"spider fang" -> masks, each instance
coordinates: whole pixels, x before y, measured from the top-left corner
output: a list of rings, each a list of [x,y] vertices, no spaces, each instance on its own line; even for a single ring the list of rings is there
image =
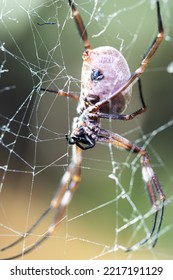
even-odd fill
[[[92,137],[87,135],[87,134],[83,132],[76,136],[73,136],[65,135],[66,137],[66,141],[67,139],[68,144],[72,145],[76,144],[77,146],[83,150],[90,149],[94,147],[95,145],[95,141]]]

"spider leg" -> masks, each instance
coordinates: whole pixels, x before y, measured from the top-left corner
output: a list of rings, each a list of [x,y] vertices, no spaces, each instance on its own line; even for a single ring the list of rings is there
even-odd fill
[[[145,104],[142,92],[142,87],[141,80],[139,77],[138,81],[138,85],[140,98],[142,105],[142,107],[136,111],[130,114],[120,115],[122,114],[107,114],[99,112],[97,112],[96,116],[99,118],[111,119],[120,120],[127,120],[125,121],[131,120],[136,117],[136,116],[141,114],[145,112],[146,112],[147,108]],[[90,115],[92,118],[92,113]],[[94,113],[93,116],[95,116]]]
[[[147,187],[147,188],[152,206],[154,211],[154,215],[152,227],[148,235],[142,240],[130,248],[127,249],[127,251],[130,251],[138,249],[138,248],[146,243],[153,235],[156,231],[154,240],[152,244],[153,248],[155,246],[158,238],[163,219],[164,210],[165,196],[165,195],[152,167],[151,166],[148,154],[144,149],[129,141],[123,137],[110,131],[103,129],[101,129],[97,140],[99,142],[104,142],[113,144],[115,147],[124,149],[130,152],[139,154],[141,158],[141,163],[142,173],[143,179]],[[160,202],[160,206],[157,200],[157,196],[158,196]],[[160,210],[160,215],[159,222],[158,219],[158,214]],[[158,225],[157,226],[157,221],[158,221]]]
[[[29,234],[33,232],[33,231],[41,222],[48,214],[52,209],[51,204],[42,214],[39,218],[31,227],[25,234],[21,234],[23,235],[15,241],[4,247],[0,249],[0,252],[6,251],[8,249],[13,247],[19,243],[23,240],[27,238],[28,235],[29,237]]]
[[[14,246],[23,240],[25,240],[28,235],[36,228],[47,214],[54,209],[56,209],[56,212],[54,218],[47,231],[43,234],[41,238],[33,244],[25,249],[25,247],[22,251],[22,252],[6,259],[15,259],[23,256],[30,252],[36,248],[42,243],[50,236],[54,233],[56,229],[59,225],[64,215],[65,211],[69,204],[73,195],[73,194],[76,190],[78,186],[80,181],[81,165],[81,149],[75,145],[73,146],[72,155],[72,161],[67,170],[64,174],[61,180],[56,193],[55,194],[51,202],[49,207],[47,209],[34,224],[24,235],[14,242],[7,246],[1,249],[0,251],[4,251]]]
[[[140,77],[147,67],[150,60],[159,46],[162,41],[164,36],[164,32],[160,10],[160,4],[159,0],[157,0],[156,3],[157,12],[158,28],[158,33],[156,37],[145,54],[142,60],[139,68],[131,74],[131,76],[127,82],[115,92],[110,96],[96,103],[90,110],[91,113],[97,111],[104,105],[110,102],[110,100],[114,98],[120,94],[126,89]]]
[[[57,94],[59,96],[64,96],[72,98],[76,100],[77,101],[79,101],[79,95],[65,92],[61,90],[58,91],[54,90],[47,89],[43,88],[41,88],[41,91],[52,93]]]
[[[82,19],[73,2],[73,0],[68,0],[70,6],[74,17],[75,22],[81,38],[82,38],[84,45],[85,49],[88,50],[86,49],[91,49],[90,42],[89,42],[87,33]]]

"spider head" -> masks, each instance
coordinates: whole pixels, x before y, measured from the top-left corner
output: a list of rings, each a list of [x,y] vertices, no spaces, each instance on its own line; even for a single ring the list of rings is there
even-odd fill
[[[71,145],[74,145],[75,144],[83,150],[89,149],[94,147],[95,146],[95,142],[93,138],[90,136],[88,136],[83,130],[77,135],[65,135],[66,137],[67,142]]]

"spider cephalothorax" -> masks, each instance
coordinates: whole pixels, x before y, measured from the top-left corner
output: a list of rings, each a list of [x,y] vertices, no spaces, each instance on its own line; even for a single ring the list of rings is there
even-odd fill
[[[99,122],[95,119],[89,116],[88,111],[86,108],[79,117],[74,118],[72,129],[72,132],[65,136],[69,144],[73,145],[75,144],[83,150],[89,149],[94,147],[96,143],[97,139],[97,136],[99,132],[100,128]]]

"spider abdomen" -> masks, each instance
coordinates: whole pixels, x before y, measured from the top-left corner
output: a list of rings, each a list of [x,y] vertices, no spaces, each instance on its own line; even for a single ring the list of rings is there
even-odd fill
[[[77,110],[79,114],[89,105],[97,103],[99,101],[103,100],[114,93],[124,84],[125,84],[130,77],[130,70],[126,61],[122,54],[113,47],[106,46],[100,47],[84,52],[83,58],[83,62],[81,78],[81,92],[80,101]],[[113,99],[109,104],[104,105],[101,109],[102,112],[111,114],[115,114],[123,112],[128,104],[130,99],[131,93],[131,87],[129,87],[119,95]]]

